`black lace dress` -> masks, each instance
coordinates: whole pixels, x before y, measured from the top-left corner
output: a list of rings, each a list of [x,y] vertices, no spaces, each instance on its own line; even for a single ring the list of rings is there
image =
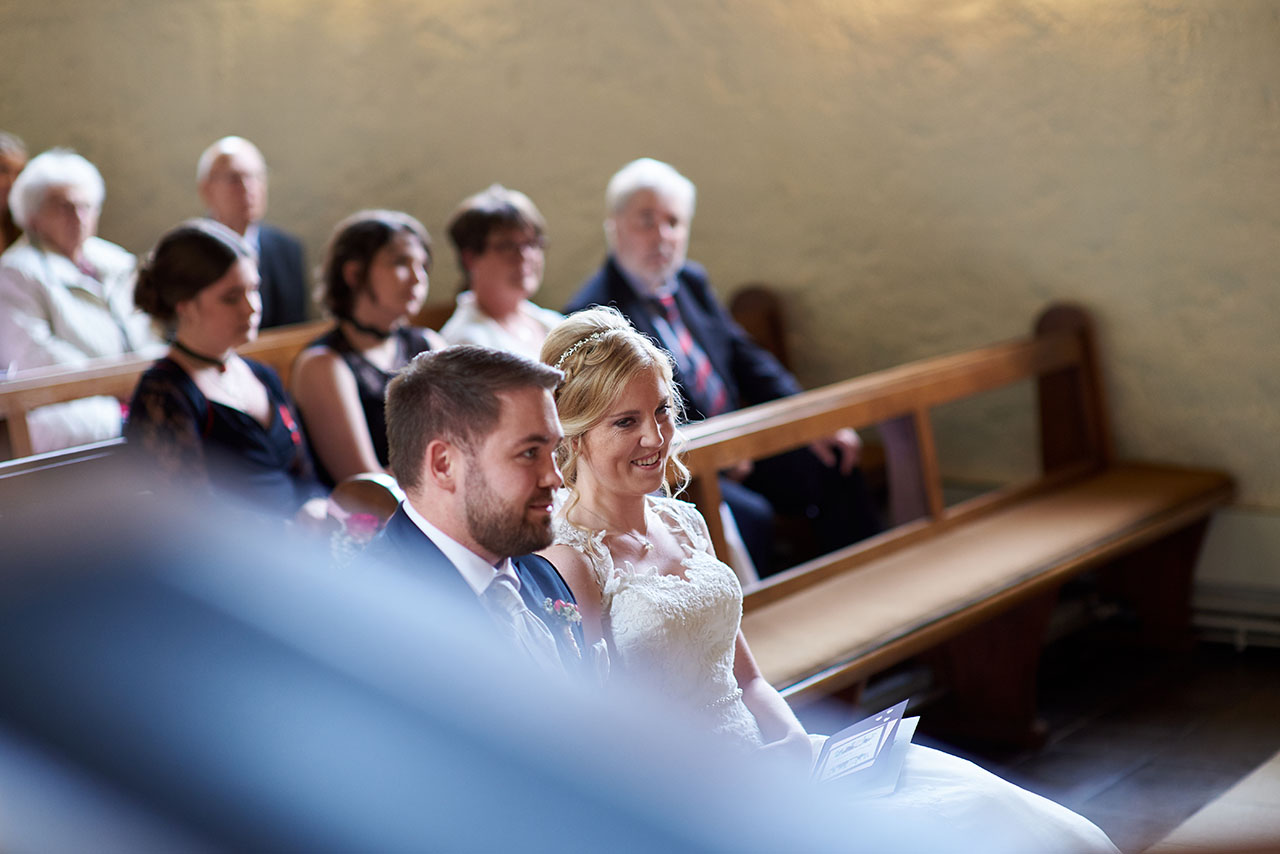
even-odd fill
[[[325,346],[338,354],[354,375],[361,405],[379,463],[385,467],[388,463],[388,448],[384,404],[386,387],[396,372],[383,371],[352,346],[340,329],[335,328],[307,346]],[[393,331],[392,336],[396,341],[397,349],[394,365],[396,370],[407,364],[415,356],[432,348],[423,332],[416,328],[403,326]],[[335,482],[317,457],[316,464],[318,476],[322,483],[332,487]]]
[[[291,517],[306,500],[325,493],[315,476],[308,448],[296,415],[276,373],[266,365],[245,360],[268,394],[272,418],[267,428],[246,412],[207,399],[184,369],[171,359],[162,358],[143,374],[134,392],[124,433],[135,455],[169,482],[186,487],[207,487],[218,493],[236,497],[255,508],[278,516]]]

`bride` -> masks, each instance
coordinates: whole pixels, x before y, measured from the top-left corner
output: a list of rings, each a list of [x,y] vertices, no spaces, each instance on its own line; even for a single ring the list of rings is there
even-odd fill
[[[684,480],[688,472],[671,453],[679,415],[670,359],[610,308],[576,312],[552,330],[541,352],[542,359],[566,374],[555,396],[565,437],[557,456],[568,493],[556,516],[556,542],[544,552],[574,591],[588,645],[602,638],[608,646],[613,673],[654,682],[661,695],[702,719],[719,736],[802,768],[813,761],[814,742],[781,696],[762,676],[739,629],[743,596],[735,573],[715,556],[704,521],[693,505],[664,496],[669,466]],[[956,850],[1050,852],[1116,852],[1104,833],[1081,815],[1001,779],[967,761],[923,746],[911,745],[894,794],[864,803],[865,807],[913,821],[941,822]]]

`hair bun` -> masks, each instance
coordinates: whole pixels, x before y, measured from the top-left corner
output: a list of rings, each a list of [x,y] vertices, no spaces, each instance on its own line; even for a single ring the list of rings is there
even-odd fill
[[[149,256],[136,270],[134,288],[134,302],[136,307],[149,315],[156,316],[161,313],[160,309],[158,288],[156,286],[152,260]]]

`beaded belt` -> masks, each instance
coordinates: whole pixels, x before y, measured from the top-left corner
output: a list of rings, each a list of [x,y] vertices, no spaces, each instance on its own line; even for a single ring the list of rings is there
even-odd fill
[[[742,697],[743,691],[739,687],[729,694],[712,701],[704,704],[704,709],[713,709],[733,703]]]

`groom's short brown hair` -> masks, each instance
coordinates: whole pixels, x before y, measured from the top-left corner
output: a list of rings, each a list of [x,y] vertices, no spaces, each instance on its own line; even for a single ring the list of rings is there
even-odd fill
[[[403,490],[416,489],[420,484],[426,448],[433,439],[442,439],[473,451],[496,426],[501,416],[500,393],[532,386],[553,392],[564,375],[556,369],[509,352],[471,345],[461,345],[419,354],[388,384],[385,406],[390,468]]]

